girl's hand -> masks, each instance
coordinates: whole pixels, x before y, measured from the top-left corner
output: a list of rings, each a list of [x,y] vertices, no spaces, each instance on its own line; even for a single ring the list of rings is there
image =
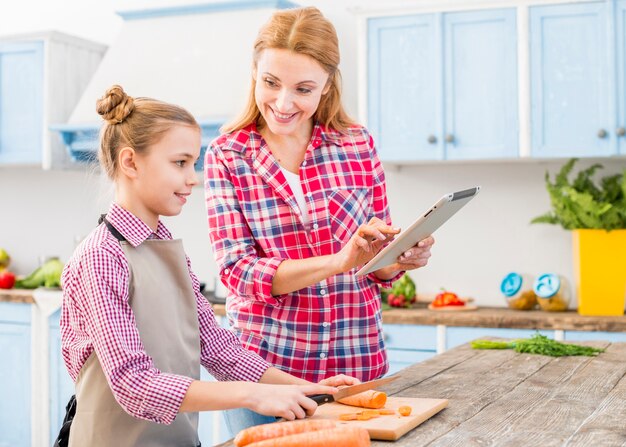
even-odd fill
[[[355,385],[361,383],[359,379],[349,376],[342,374],[334,376],[324,379],[317,384],[321,385],[332,386],[334,387]]]
[[[387,225],[381,220],[374,217],[367,224],[361,225],[345,246],[336,254],[334,255],[336,262],[338,272],[343,273],[366,263],[374,257],[381,249],[386,244],[393,239],[395,235],[399,233],[400,229]]]
[[[317,407],[317,403],[307,397],[307,395],[320,394],[334,394],[339,390],[333,387],[315,384],[305,385],[277,385],[256,383],[248,396],[249,401],[246,407],[258,413],[270,416],[282,417],[287,420],[301,419],[313,415]]]
[[[377,277],[382,280],[390,279],[396,276],[400,272],[415,269],[426,266],[431,255],[431,248],[435,241],[433,237],[430,236],[422,240],[399,256],[396,263],[378,270],[374,272]]]

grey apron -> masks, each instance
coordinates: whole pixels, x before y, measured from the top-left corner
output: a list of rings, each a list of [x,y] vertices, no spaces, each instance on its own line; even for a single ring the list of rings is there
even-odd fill
[[[200,379],[200,342],[196,299],[193,289],[181,240],[157,240],[146,240],[135,248],[125,241],[119,241],[129,263],[130,273],[129,302],[134,314],[140,337],[146,351],[160,371]],[[194,447],[199,445],[197,430],[198,424],[198,413],[179,413],[171,425],[166,425],[131,417],[115,400],[98,359],[94,351],[82,368],[76,381],[76,414],[72,423],[69,441],[69,447],[118,447],[131,446],[154,447],[177,446]],[[111,232],[119,239],[121,235],[116,231]],[[115,229],[105,221],[109,229]]]

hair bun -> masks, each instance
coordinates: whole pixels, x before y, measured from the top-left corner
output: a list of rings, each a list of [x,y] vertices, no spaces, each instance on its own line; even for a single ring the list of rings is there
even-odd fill
[[[133,98],[127,95],[121,86],[117,85],[114,85],[106,91],[104,96],[97,101],[96,106],[97,113],[110,124],[118,124],[122,122],[130,115],[134,108],[134,102]]]

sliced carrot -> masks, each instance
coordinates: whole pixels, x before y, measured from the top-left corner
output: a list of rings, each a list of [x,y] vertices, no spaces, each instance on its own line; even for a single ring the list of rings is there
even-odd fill
[[[396,413],[396,411],[395,410],[387,409],[382,409],[378,410],[380,415],[395,415]]]
[[[413,409],[409,406],[402,406],[398,408],[398,412],[403,416],[408,416],[411,414],[412,410]]]
[[[275,438],[249,444],[249,447],[327,447],[331,446],[352,447],[370,447],[370,438],[367,430],[361,427],[342,426],[337,428],[307,432]]]
[[[372,416],[361,414],[357,414],[356,419],[356,420],[365,421],[369,420],[373,417]]]
[[[246,446],[252,443],[274,438],[306,432],[328,429],[337,427],[337,423],[331,420],[308,420],[301,420],[271,423],[250,427],[239,432],[234,440],[234,444],[238,447]]]
[[[345,413],[339,415],[339,420],[346,421],[357,420],[357,413]]]
[[[352,396],[347,397],[338,401],[343,404],[348,405],[359,407],[376,409],[381,408],[385,405],[387,398],[386,393],[373,390],[369,390]]]
[[[380,416],[380,411],[375,409],[366,409],[361,412],[362,414],[371,416],[372,417],[376,417]]]

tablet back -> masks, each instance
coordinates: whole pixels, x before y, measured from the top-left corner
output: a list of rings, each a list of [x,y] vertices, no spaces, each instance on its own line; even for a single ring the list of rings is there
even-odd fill
[[[480,189],[480,186],[465,190],[459,191],[445,195],[425,212],[413,222],[413,224],[400,234],[377,255],[357,272],[357,276],[364,275],[381,268],[394,263],[401,254],[416,244],[421,240],[431,235],[453,215],[474,197],[476,196]]]

